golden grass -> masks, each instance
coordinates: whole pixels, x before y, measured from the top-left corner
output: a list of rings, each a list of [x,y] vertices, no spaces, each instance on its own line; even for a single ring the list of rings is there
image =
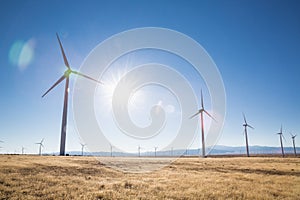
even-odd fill
[[[16,156],[0,155],[0,199],[299,199],[300,195],[300,158],[294,158],[208,158],[204,159],[200,158],[181,158],[170,165],[151,173],[141,173],[137,174],[121,172],[107,167],[93,157],[68,157],[46,156]]]

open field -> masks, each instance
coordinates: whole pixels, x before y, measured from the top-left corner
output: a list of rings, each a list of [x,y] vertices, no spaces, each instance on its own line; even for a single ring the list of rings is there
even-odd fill
[[[300,195],[300,158],[262,158],[258,157],[252,158],[239,158],[235,157],[231,158],[181,158],[171,164],[157,171],[149,173],[126,173],[109,168],[104,165],[98,160],[92,157],[76,157],[0,155],[0,199],[299,199]],[[106,158],[108,159],[119,159],[117,158]]]

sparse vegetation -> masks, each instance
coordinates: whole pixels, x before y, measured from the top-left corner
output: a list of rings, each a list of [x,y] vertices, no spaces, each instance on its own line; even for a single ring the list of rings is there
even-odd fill
[[[170,165],[154,172],[137,174],[120,172],[107,167],[93,157],[68,157],[46,156],[16,156],[0,155],[0,199],[298,199],[300,195],[300,158],[262,158],[258,157],[242,158],[209,158],[205,159],[197,158],[181,158]]]

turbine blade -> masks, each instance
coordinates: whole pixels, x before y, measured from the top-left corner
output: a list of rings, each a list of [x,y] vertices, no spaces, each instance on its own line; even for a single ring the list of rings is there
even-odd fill
[[[245,124],[247,124],[246,118],[244,113],[243,112],[243,116]]]
[[[73,71],[71,72],[75,74],[83,77],[89,79],[98,83],[103,84],[103,83],[97,80],[86,75],[76,71]]]
[[[66,67],[70,69],[70,67],[67,59],[65,53],[61,42],[59,37],[57,33],[56,34],[57,38],[60,46],[61,52],[63,56],[64,62]]]
[[[42,144],[44,140],[44,138],[43,138],[40,143]]]
[[[281,135],[285,141],[286,143],[286,139],[282,133]]]
[[[255,128],[250,125],[248,123],[247,126],[253,129]]]
[[[198,113],[199,115],[201,111],[199,109],[199,111],[190,117],[190,119],[191,119],[198,115]]]
[[[204,108],[203,98],[202,89],[201,90],[201,107]]]
[[[212,114],[211,116],[206,110],[203,111],[212,119],[216,122],[217,122],[215,118],[213,116],[212,118]]]
[[[42,96],[42,98],[56,86],[65,79],[65,78],[64,74],[57,82],[56,80],[56,83],[50,87],[51,88],[47,90]]]
[[[282,133],[282,124],[281,126],[280,133]]]
[[[290,136],[291,134],[292,138],[294,138],[298,135],[297,134],[293,135],[290,131]]]

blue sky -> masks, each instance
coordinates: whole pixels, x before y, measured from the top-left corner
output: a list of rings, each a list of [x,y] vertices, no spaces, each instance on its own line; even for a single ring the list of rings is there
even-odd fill
[[[0,76],[1,85],[0,116],[0,140],[6,141],[0,144],[3,148],[0,152],[21,152],[21,146],[25,147],[27,152],[36,153],[39,147],[33,143],[45,138],[45,152],[57,152],[59,147],[63,92],[63,83],[48,94],[46,99],[42,99],[41,95],[59,78],[64,70],[63,62],[56,39],[55,32],[59,33],[69,60],[74,69],[78,69],[85,58],[94,47],[110,36],[129,29],[143,27],[162,27],[172,29],[186,34],[202,45],[211,56],[218,67],[224,82],[227,100],[227,113],[222,136],[218,144],[237,146],[244,144],[242,111],[246,113],[247,119],[256,129],[249,132],[249,145],[279,146],[279,137],[273,133],[278,132],[282,123],[286,139],[285,146],[292,146],[289,131],[299,135],[300,129],[300,81],[299,76],[300,68],[300,22],[300,1],[172,1],[38,1],[11,1],[1,0],[0,5],[0,27],[1,31],[0,54],[0,64],[2,72]],[[80,149],[78,136],[75,130],[71,110],[68,119],[70,125],[67,136],[67,151]],[[14,52],[20,46],[25,46],[24,55],[16,56]],[[296,137],[296,143],[300,144],[300,140]],[[194,147],[200,145],[195,143]]]

